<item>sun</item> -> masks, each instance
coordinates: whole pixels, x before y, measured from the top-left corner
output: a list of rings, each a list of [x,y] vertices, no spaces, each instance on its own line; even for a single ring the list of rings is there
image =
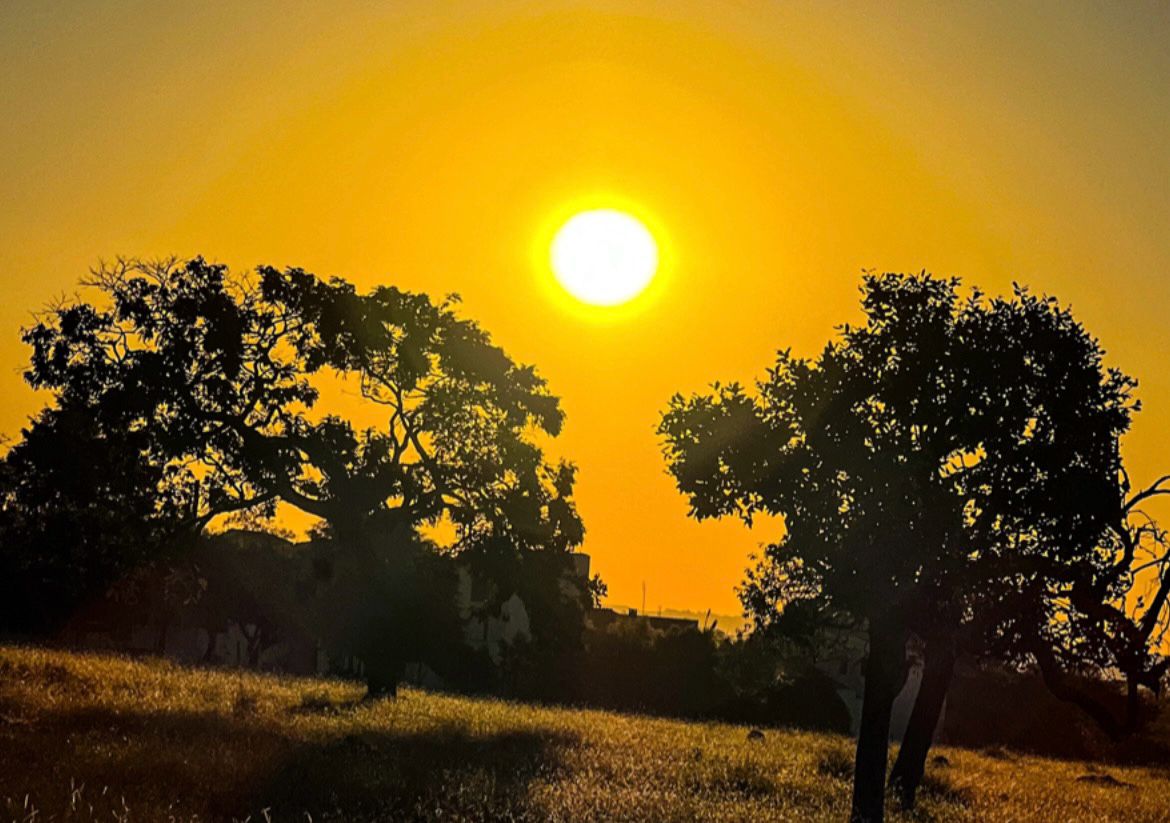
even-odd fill
[[[612,209],[598,209],[580,212],[569,219],[556,233],[550,251],[552,269],[558,281],[573,296],[585,303],[600,306],[614,306],[632,300],[649,285],[658,268],[658,245],[644,224],[630,214]]]

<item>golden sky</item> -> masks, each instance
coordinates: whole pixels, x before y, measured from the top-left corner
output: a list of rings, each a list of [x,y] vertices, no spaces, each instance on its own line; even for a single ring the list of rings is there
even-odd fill
[[[295,265],[369,286],[389,282],[436,295],[459,291],[467,315],[480,321],[512,355],[537,365],[564,402],[569,422],[555,449],[580,464],[579,501],[588,531],[585,545],[616,603],[638,604],[646,580],[648,606],[737,611],[734,593],[749,552],[772,532],[690,520],[664,469],[653,430],[671,393],[698,390],[711,380],[756,377],[780,346],[813,355],[840,321],[855,319],[860,270],[931,270],[1002,292],[1016,279],[1070,302],[1118,364],[1139,378],[1144,409],[1127,449],[1138,480],[1170,463],[1170,5],[1064,3],[1030,4],[695,2],[459,2],[199,3],[184,11],[154,2],[6,2],[0,5],[0,369],[0,431],[13,434],[41,402],[19,379],[26,353],[16,338],[30,311],[65,292],[102,256],[202,255],[237,266]],[[554,287],[545,256],[550,233],[574,208],[622,206],[645,218],[662,244],[663,270],[646,295],[621,311],[582,311]]]

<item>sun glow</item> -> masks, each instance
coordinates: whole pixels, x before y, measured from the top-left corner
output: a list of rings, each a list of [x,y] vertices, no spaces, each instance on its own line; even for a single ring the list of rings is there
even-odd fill
[[[611,209],[598,209],[578,213],[567,221],[557,232],[551,246],[551,265],[557,280],[572,295],[583,302],[599,306],[613,306],[632,300],[649,285],[658,268],[658,246],[650,232],[638,219],[624,212]]]

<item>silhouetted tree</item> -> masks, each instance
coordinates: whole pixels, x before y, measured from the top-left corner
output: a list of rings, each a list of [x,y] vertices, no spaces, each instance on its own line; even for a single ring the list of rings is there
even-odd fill
[[[516,557],[501,553],[478,552],[466,556],[472,574],[490,583],[489,597],[484,598],[484,615],[498,615],[503,600],[515,593],[521,599],[529,619],[529,638],[512,642],[505,650],[501,668],[508,693],[517,697],[567,701],[576,694],[580,675],[588,612],[599,604],[599,598],[605,594],[605,586],[597,576],[587,579],[577,574],[568,555],[532,551]]]
[[[1134,493],[1124,470],[1119,476],[1116,499],[1120,501],[1088,562],[1066,567],[1046,569],[1044,575],[1032,575],[1027,585],[1012,591],[1001,585],[987,588],[971,623],[980,633],[965,631],[957,636],[972,650],[1037,667],[1053,695],[1079,706],[1114,742],[1138,731],[1151,717],[1140,695],[1143,688],[1159,694],[1170,660],[1160,652],[1170,623],[1170,540],[1154,518],[1139,507],[1153,498],[1170,494],[1170,476]],[[1076,687],[1086,674],[1098,680],[1120,674],[1126,694],[1121,712],[1117,712],[1094,693]]]
[[[456,535],[453,550],[565,552],[581,542],[584,532],[571,498],[575,467],[546,462],[536,437],[558,434],[562,420],[560,405],[533,368],[516,364],[474,323],[455,314],[456,297],[437,304],[424,295],[384,286],[363,294],[342,279],[324,280],[298,269],[259,268],[256,276],[235,276],[224,267],[197,258],[186,263],[123,261],[97,269],[84,285],[99,293],[96,302],[74,301],[55,306],[23,334],[33,351],[27,379],[35,387],[52,391],[56,408],[89,417],[97,437],[112,440],[134,434],[137,454],[168,497],[183,502],[183,527],[196,533],[220,515],[285,502],[326,521],[330,537],[375,565],[385,565],[385,544],[410,540],[420,528],[446,523]],[[354,379],[364,400],[386,410],[385,427],[359,430],[339,412],[323,415],[315,409],[324,378]]]
[[[1132,408],[1132,379],[1102,365],[1102,350],[1067,311],[1018,287],[1010,299],[987,300],[977,291],[963,299],[956,281],[923,276],[872,275],[863,279],[864,326],[843,328],[814,361],[782,353],[752,395],[737,384],[715,385],[712,394],[673,398],[660,426],[670,469],[697,518],[736,515],[749,523],[760,510],[784,517],[785,534],[767,549],[745,585],[744,601],[765,622],[791,601],[815,599],[828,611],[848,613],[866,621],[869,643],[854,785],[853,820],[882,820],[891,703],[904,682],[907,635],[917,633],[930,649],[951,642],[993,580],[1001,582],[999,591],[1023,592],[1063,570],[1089,574],[1098,540],[1117,510],[1118,437],[1127,429]],[[945,663],[945,650],[930,656]]]
[[[42,411],[0,462],[0,634],[34,635],[53,631],[90,592],[103,590],[130,569],[180,548],[177,540],[187,506],[180,489],[167,483],[171,468],[155,464],[145,457],[146,439],[139,431],[102,432],[87,412],[73,408],[55,408]]]
[[[1139,508],[1143,502],[1169,493],[1166,477],[1133,494],[1122,466],[1096,543],[1086,541],[1075,555],[1066,549],[1083,539],[1083,533],[1069,535],[1065,544],[1060,538],[1062,523],[1050,523],[1027,536],[1036,542],[1030,547],[1018,542],[1012,555],[998,558],[969,582],[964,611],[927,630],[920,686],[890,779],[905,807],[912,807],[958,657],[964,654],[995,658],[1024,667],[1038,669],[1052,694],[1081,708],[1110,739],[1116,742],[1140,730],[1153,715],[1140,693],[1143,688],[1158,696],[1170,661],[1161,652],[1170,617],[1170,542],[1155,520]],[[1114,680],[1120,674],[1126,695],[1120,711],[1097,689],[1083,689],[1082,684]]]

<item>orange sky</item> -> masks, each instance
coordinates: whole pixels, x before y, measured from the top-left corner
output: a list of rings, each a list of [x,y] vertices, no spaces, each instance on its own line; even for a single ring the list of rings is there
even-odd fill
[[[198,253],[236,266],[295,265],[367,286],[387,282],[436,294],[458,291],[465,307],[516,358],[535,363],[564,401],[569,421],[556,450],[580,464],[579,502],[588,530],[586,544],[616,603],[638,604],[645,579],[648,605],[731,612],[746,556],[769,532],[692,522],[664,470],[652,429],[672,392],[698,390],[715,377],[747,379],[761,373],[778,347],[814,354],[837,323],[855,318],[859,270],[933,270],[1001,291],[1015,278],[1070,302],[1118,364],[1138,377],[1145,407],[1127,449],[1138,479],[1170,465],[1170,9],[1132,4],[785,4],[770,2],[452,2],[208,3],[180,12],[152,2],[6,2],[0,7],[0,384],[0,431],[14,433],[41,401],[19,381],[25,353],[16,336],[32,309],[67,291],[99,257]],[[664,270],[646,295],[620,312],[582,311],[554,288],[544,255],[549,233],[574,207],[622,205],[647,218],[663,243]]]

